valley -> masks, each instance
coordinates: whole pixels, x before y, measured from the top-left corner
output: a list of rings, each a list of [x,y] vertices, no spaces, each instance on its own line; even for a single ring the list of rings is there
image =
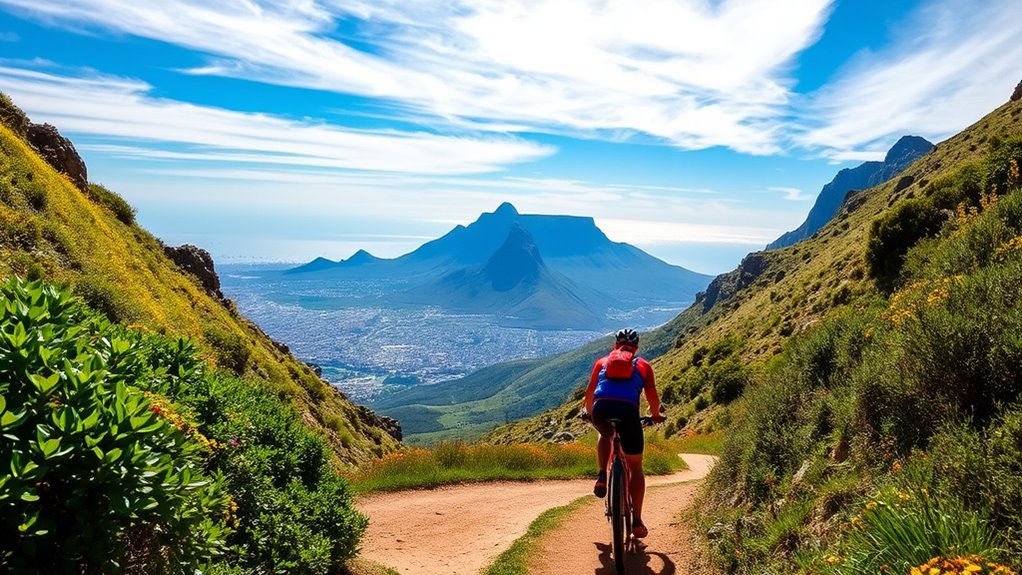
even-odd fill
[[[448,312],[436,306],[397,306],[373,296],[386,290],[387,280],[294,279],[282,273],[288,265],[219,265],[222,287],[226,295],[237,302],[239,310],[275,339],[287,344],[296,356],[323,369],[323,377],[357,401],[374,401],[391,391],[419,384],[433,384],[461,377],[481,368],[507,361],[548,356],[580,346],[605,334],[594,330],[543,330],[501,325],[493,315]],[[681,308],[664,306],[614,312],[613,318],[621,324],[649,328],[677,314]]]

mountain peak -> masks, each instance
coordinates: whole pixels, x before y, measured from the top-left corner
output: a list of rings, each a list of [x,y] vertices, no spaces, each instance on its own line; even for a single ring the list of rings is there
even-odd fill
[[[511,216],[512,215],[518,215],[519,213],[515,207],[509,202],[502,202],[495,211],[494,214],[505,215]]]
[[[360,249],[347,259],[344,263],[351,264],[359,264],[377,261],[380,259],[363,249]]]
[[[524,227],[516,223],[511,228],[505,241],[497,251],[489,258],[484,267],[484,272],[491,281],[494,289],[498,291],[506,291],[525,281],[535,281],[539,276],[541,271],[545,266],[541,256],[532,236]]]
[[[912,135],[905,135],[900,138],[892,147],[885,156],[884,164],[889,164],[898,162],[904,158],[909,157],[914,158],[926,153],[933,148],[933,144],[924,138]]]

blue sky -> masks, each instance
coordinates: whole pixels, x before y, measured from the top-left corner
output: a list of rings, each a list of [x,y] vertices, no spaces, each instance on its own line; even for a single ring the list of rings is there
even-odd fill
[[[841,168],[878,158],[903,134],[917,134],[936,142],[959,131],[1004,102],[1022,75],[1022,25],[1015,0],[925,0],[885,1],[774,0],[354,1],[335,0],[263,1],[0,0],[0,86],[37,122],[51,122],[72,138],[89,165],[90,179],[116,190],[138,208],[141,223],[169,243],[196,243],[209,249],[218,261],[303,261],[319,255],[339,260],[362,247],[385,258],[398,255],[509,200],[524,213],[591,215],[612,239],[635,244],[668,261],[713,274],[733,268],[741,257],[802,222],[820,188]]]

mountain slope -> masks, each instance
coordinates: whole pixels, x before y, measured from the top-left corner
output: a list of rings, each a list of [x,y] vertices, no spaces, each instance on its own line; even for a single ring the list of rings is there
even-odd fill
[[[834,308],[865,302],[882,295],[869,273],[865,255],[873,222],[899,203],[931,193],[930,184],[947,176],[965,164],[982,162],[993,145],[1022,134],[1022,102],[1009,102],[957,135],[936,145],[934,149],[903,171],[900,178],[847,196],[835,216],[812,237],[789,247],[749,254],[736,269],[714,279],[699,299],[681,314],[645,338],[669,344],[666,352],[653,361],[662,395],[670,408],[674,428],[688,427],[706,432],[722,425],[716,410],[704,410],[711,402],[706,379],[701,379],[705,353],[729,341],[740,342],[731,347],[735,357],[748,365],[765,363],[781,351],[784,341],[820,322]],[[579,430],[585,426],[570,419],[579,404],[570,399],[560,407],[529,420],[499,428],[487,437],[494,441],[517,441],[544,436],[556,421],[558,430]]]
[[[352,464],[394,450],[399,443],[384,430],[383,422],[365,408],[354,405],[295,358],[283,346],[267,337],[259,328],[210,295],[195,276],[186,273],[166,255],[164,245],[134,222],[134,210],[115,194],[95,184],[78,188],[39,156],[18,134],[3,124],[0,133],[0,276],[16,274],[68,285],[88,303],[117,322],[150,331],[192,338],[210,363],[272,387],[280,395],[291,399],[307,425],[326,437],[339,460]],[[20,111],[9,105],[4,111],[3,118],[19,117]]]
[[[399,297],[423,304],[439,305],[451,310],[477,313],[482,312],[501,315],[510,326],[518,324],[533,328],[559,328],[565,326],[587,329],[598,329],[603,323],[604,309],[600,308],[600,297],[547,266],[531,236],[522,226],[515,224],[511,228],[505,241],[486,262],[450,273],[436,281],[403,293]]]
[[[421,278],[426,282],[455,270],[484,264],[505,241],[514,226],[519,226],[529,233],[548,267],[578,284],[607,292],[607,297],[626,305],[632,302],[689,302],[695,293],[704,288],[710,277],[662,261],[628,244],[613,242],[587,217],[519,214],[511,204],[505,202],[493,212],[484,213],[470,225],[456,227],[442,237],[428,242],[412,252],[392,260],[373,259],[353,270],[349,262],[355,258],[329,265],[329,260],[320,259],[294,269],[294,273],[314,273],[319,277],[348,277],[355,272],[360,277],[382,277]],[[622,270],[628,270],[630,282],[618,282]]]
[[[915,136],[902,136],[888,152],[882,162],[870,161],[853,168],[841,170],[831,181],[823,187],[805,221],[797,228],[784,234],[775,241],[768,244],[767,249],[776,249],[789,246],[812,235],[829,221],[837,212],[848,193],[853,190],[863,190],[883,183],[892,178],[909,166],[918,158],[932,150],[933,145],[925,139]]]

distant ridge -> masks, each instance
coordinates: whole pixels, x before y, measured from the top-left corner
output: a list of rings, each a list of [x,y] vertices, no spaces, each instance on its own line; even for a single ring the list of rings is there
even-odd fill
[[[592,217],[522,214],[510,203],[504,202],[492,212],[485,212],[468,226],[458,225],[443,235],[396,259],[380,259],[362,250],[338,263],[322,257],[287,271],[289,277],[301,276],[319,280],[383,280],[394,287],[386,296],[388,302],[406,305],[436,305],[471,313],[498,313],[515,326],[576,329],[611,328],[608,310],[628,311],[643,308],[679,308],[695,299],[695,294],[705,288],[712,278],[665,262],[629,244],[611,241],[596,225]]]
[[[868,189],[888,181],[908,167],[916,160],[934,148],[933,144],[921,137],[908,135],[900,138],[888,152],[883,161],[868,161],[854,168],[842,169],[831,181],[823,187],[805,221],[797,228],[784,234],[766,246],[768,250],[786,247],[811,236],[828,222],[836,214],[849,191]]]
[[[511,227],[506,240],[485,263],[455,271],[434,282],[419,287],[411,292],[417,298],[455,310],[494,313],[504,316],[506,324],[545,328],[568,327],[598,329],[605,323],[602,319],[606,310],[600,305],[601,298],[546,265],[530,233],[517,223]]]

